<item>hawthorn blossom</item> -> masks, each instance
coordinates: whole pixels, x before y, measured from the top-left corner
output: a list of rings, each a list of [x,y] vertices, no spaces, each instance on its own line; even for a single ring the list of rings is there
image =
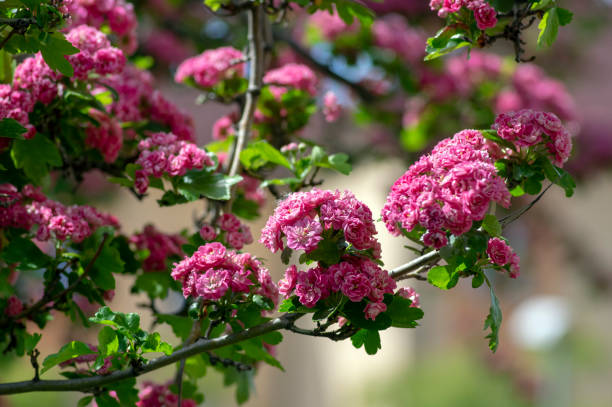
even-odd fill
[[[190,78],[198,85],[204,88],[211,88],[224,80],[244,76],[244,61],[244,56],[242,52],[232,47],[227,46],[211,50],[208,50],[197,56],[187,59],[181,63],[177,69],[175,76],[175,81],[181,83]]]
[[[464,130],[452,138],[443,140],[432,150],[431,154],[423,156],[401,177],[394,183],[382,211],[382,218],[388,230],[394,235],[399,235],[402,230],[412,231],[418,224],[427,231],[422,238],[424,245],[440,248],[447,244],[447,231],[457,236],[467,232],[475,221],[482,220],[491,202],[496,202],[505,207],[509,206],[511,197],[503,179],[497,173],[487,149],[488,145],[480,132],[473,130]]]

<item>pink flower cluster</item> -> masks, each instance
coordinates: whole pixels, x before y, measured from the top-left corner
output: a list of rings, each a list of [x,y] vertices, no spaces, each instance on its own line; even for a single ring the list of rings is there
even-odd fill
[[[496,101],[496,106],[498,113],[507,113],[505,112],[526,108],[543,111],[551,111],[557,114],[563,120],[576,120],[576,108],[575,103],[568,91],[562,83],[547,76],[543,70],[533,64],[520,64],[515,71],[512,78],[512,89],[507,89],[501,92]]]
[[[493,238],[489,239],[486,252],[493,264],[500,266],[508,266],[510,277],[515,278],[519,276],[520,270],[520,258],[505,241],[499,238]]]
[[[331,14],[327,11],[323,10],[319,10],[311,15],[308,20],[308,24],[317,28],[325,40],[329,41],[333,41],[340,36],[347,33],[353,33],[359,30],[359,24],[355,22],[348,26],[340,17],[336,11]]]
[[[358,250],[371,250],[374,258],[380,258],[380,245],[375,237],[376,231],[370,209],[364,204],[356,199],[350,191],[332,191],[313,188],[311,191],[294,193],[279,203],[273,214],[268,220],[262,231],[260,242],[273,252],[285,248],[282,238],[286,237],[286,246],[294,250],[303,250],[307,252],[314,250],[322,239],[322,231],[330,229],[343,232],[345,241]]]
[[[460,55],[449,58],[446,64],[445,70],[455,89],[461,96],[466,96],[470,94],[476,86],[488,80],[493,81],[498,79],[501,73],[502,60],[498,55],[477,51],[470,51],[469,58],[465,55]]]
[[[278,301],[278,289],[272,280],[268,270],[264,268],[261,262],[248,253],[239,254],[234,251],[226,249],[219,241],[202,245],[191,257],[185,257],[182,261],[175,263],[171,276],[176,280],[181,282],[183,286],[183,294],[186,298],[191,297],[199,297],[208,301],[219,301],[229,290],[234,294],[242,293],[247,294],[252,293],[259,294],[271,300],[275,305]]]
[[[412,301],[411,305],[409,306],[414,307],[419,307],[420,303],[420,295],[411,287],[402,287],[397,290],[396,294],[406,299],[408,299]]]
[[[346,256],[347,258],[339,263],[326,268],[319,266],[303,271],[298,271],[294,264],[286,270],[284,278],[279,283],[279,291],[286,299],[296,294],[300,303],[307,307],[312,308],[321,300],[325,299],[334,293],[340,292],[353,302],[359,302],[365,299],[369,300],[364,310],[366,318],[374,320],[379,313],[385,311],[387,307],[383,302],[384,294],[392,294],[396,286],[395,282],[386,271],[370,260],[353,256]]]
[[[153,76],[148,72],[129,65],[119,74],[111,75],[103,79],[104,84],[113,87],[120,97],[106,108],[120,121],[129,122],[137,122],[145,120],[153,120],[168,127],[172,133],[182,140],[193,141],[195,137],[195,130],[191,117],[180,111],[177,106],[166,99],[159,90],[155,90]],[[101,87],[95,91],[103,92],[108,89]]]
[[[239,119],[237,113],[234,112],[221,117],[214,122],[212,132],[212,136],[214,140],[224,140],[231,136],[235,134],[235,125]]]
[[[232,47],[227,46],[219,48],[205,51],[201,54],[183,61],[179,66],[175,74],[175,81],[182,84],[186,79],[192,78],[196,84],[204,88],[212,88],[220,82],[227,79],[244,76],[244,56],[242,52]]]
[[[85,143],[89,146],[98,149],[101,153],[106,163],[111,163],[116,160],[123,145],[123,132],[119,123],[112,117],[95,109],[90,109],[88,115],[99,123],[96,127],[89,125],[86,129],[86,136]]]
[[[165,271],[167,268],[166,261],[169,257],[176,256],[180,257],[184,255],[181,246],[188,242],[185,238],[178,234],[171,235],[163,233],[158,230],[152,225],[146,225],[142,232],[131,236],[129,240],[140,250],[145,249],[149,251],[149,255],[144,261],[142,267],[145,272]]]
[[[172,133],[154,133],[149,137],[141,141],[138,146],[140,154],[136,161],[142,168],[135,172],[135,188],[140,194],[144,194],[147,190],[149,185],[149,177],[161,178],[165,174],[173,177],[184,175],[188,170],[195,169],[201,169],[207,166],[214,166],[213,162],[207,154],[205,150],[199,148],[193,143],[180,140]]]
[[[111,46],[110,42],[104,33],[88,25],[81,25],[72,29],[66,34],[66,38],[72,45],[80,50],[80,52],[66,57],[74,69],[74,78],[82,80],[87,79],[90,72],[94,72],[100,75],[114,74],[119,73],[123,70],[126,62],[126,58],[122,51],[117,48]]]
[[[107,226],[119,227],[117,220],[111,215],[101,213],[91,206],[83,206],[75,205],[67,207],[60,203],[46,198],[39,189],[26,184],[20,193],[16,187],[10,184],[1,184],[0,192],[3,196],[0,208],[0,228],[10,227],[24,229],[29,231],[36,226],[35,238],[41,241],[46,241],[52,238],[63,241],[69,239],[77,243],[90,236],[98,227]]]
[[[87,25],[99,28],[107,24],[111,31],[119,37],[121,42],[120,46],[126,53],[131,54],[137,49],[137,37],[136,33],[137,25],[137,19],[134,10],[133,4],[123,0],[106,0],[102,1],[82,0],[65,0],[64,4],[71,18],[71,26]]]
[[[12,85],[4,84],[0,84],[0,120],[7,118],[14,119],[28,130],[24,137],[31,138],[35,135],[36,131],[35,127],[29,123],[29,114],[33,111],[34,107],[37,102],[48,104],[58,95],[58,81],[62,77],[47,66],[39,52],[35,56],[27,58],[16,67]]]
[[[524,109],[516,112],[505,113],[498,116],[492,128],[496,130],[499,136],[503,139],[509,141],[520,148],[524,147],[526,148],[533,147],[537,145],[544,145],[552,157],[554,163],[558,166],[562,166],[568,159],[572,149],[572,143],[570,134],[556,115],[548,112],[538,112],[528,109]]]
[[[399,58],[409,63],[420,63],[425,55],[425,38],[423,33],[409,26],[404,18],[398,15],[390,15],[382,18],[376,19],[372,25],[372,32],[374,43],[378,47],[389,50],[397,54]]]
[[[403,230],[412,231],[418,224],[427,230],[422,238],[425,245],[438,249],[448,244],[447,231],[457,236],[469,231],[474,221],[482,220],[488,210],[490,202],[494,201],[505,207],[509,206],[511,197],[503,179],[498,176],[487,149],[487,143],[478,130],[464,130],[447,139],[441,141],[430,154],[424,156],[410,167],[408,171],[394,183],[382,211],[382,218],[390,232],[397,237]]]
[[[438,16],[445,17],[449,14],[456,13],[463,7],[464,7],[473,12],[478,28],[482,30],[495,27],[497,23],[497,14],[495,9],[485,0],[430,0],[430,8],[433,10],[438,12]]]
[[[23,305],[20,299],[12,294],[7,300],[7,302],[6,307],[4,311],[7,316],[10,317],[14,317],[20,314],[23,310]]]
[[[142,389],[138,394],[139,401],[136,403],[136,407],[178,407],[178,395],[171,392],[168,385],[161,385],[150,382],[144,382],[142,385]],[[197,403],[193,400],[189,399],[181,399],[181,407],[196,407]]]
[[[204,224],[200,230],[200,235],[204,241],[211,242],[215,240],[222,243],[226,246],[231,247],[237,250],[241,250],[244,246],[253,243],[253,238],[250,229],[247,225],[242,224],[236,216],[230,213],[224,213],[216,221],[216,228],[209,224]]]
[[[326,121],[331,122],[335,122],[340,116],[342,112],[342,107],[338,102],[336,94],[330,91],[328,91],[323,98],[323,113]]]
[[[288,63],[278,68],[270,70],[264,75],[263,82],[267,85],[273,85],[271,90],[276,95],[281,95],[285,92],[284,87],[289,87],[304,91],[313,96],[317,93],[317,89],[318,79],[312,70],[306,65],[294,63]]]

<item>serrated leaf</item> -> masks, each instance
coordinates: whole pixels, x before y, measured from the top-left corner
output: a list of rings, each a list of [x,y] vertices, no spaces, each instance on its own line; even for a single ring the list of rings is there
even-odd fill
[[[117,334],[117,332],[108,326],[104,326],[98,334],[98,347],[100,354],[104,357],[111,355],[117,352],[119,348],[119,340]]]
[[[5,118],[0,121],[0,137],[5,138],[19,139],[23,139],[23,134],[27,133],[27,129],[14,119],[10,118]]]
[[[48,36],[46,41],[41,48],[41,53],[45,61],[51,69],[59,71],[64,75],[70,77],[74,76],[74,70],[72,66],[65,57],[65,55],[70,55],[78,53],[79,49],[74,47],[71,43],[66,40],[62,34],[58,33],[55,33]]]
[[[416,321],[422,319],[424,314],[420,308],[412,307],[412,301],[397,295],[393,295],[392,302],[388,305],[387,312],[392,320],[392,326],[403,328],[412,328],[418,325]]]
[[[45,254],[30,240],[19,237],[14,237],[9,243],[1,252],[0,257],[8,264],[12,264],[17,263],[17,269],[22,270],[35,270],[46,267],[52,259]]]
[[[491,332],[485,337],[489,340],[489,348],[495,353],[499,343],[499,332],[502,322],[502,314],[497,297],[495,295],[493,288],[488,279],[485,279],[490,290],[490,294],[491,302],[490,310],[485,320],[484,326],[484,330],[490,328]]]
[[[31,179],[37,186],[49,172],[49,167],[58,167],[62,165],[62,159],[56,145],[48,137],[38,133],[31,139],[26,140],[14,139],[11,151],[11,157],[16,168],[23,169],[27,177]]]
[[[240,154],[240,161],[244,168],[250,170],[256,170],[270,163],[280,165],[290,169],[291,165],[285,156],[278,150],[266,141],[261,140],[247,146]]]
[[[60,351],[54,354],[47,356],[43,362],[42,366],[41,375],[47,371],[51,368],[61,363],[79,356],[89,354],[96,353],[89,348],[89,346],[84,343],[77,341],[73,341],[61,347]]]
[[[494,214],[487,214],[484,218],[482,222],[482,228],[490,235],[494,237],[501,235],[502,230],[501,226]]]
[[[538,47],[551,46],[555,40],[557,36],[560,23],[559,18],[558,11],[558,7],[553,7],[545,12],[538,26],[539,30],[539,35],[537,41]]]
[[[372,355],[376,354],[379,348],[381,350],[381,344],[379,332],[377,330],[361,329],[355,334],[351,337],[351,341],[354,347],[359,348],[363,346],[367,354]]]
[[[429,283],[439,288],[444,290],[448,289],[449,284],[451,281],[451,274],[447,266],[436,266],[429,270],[427,278]]]
[[[243,180],[241,176],[235,176],[229,177],[223,174],[217,173],[211,173],[207,171],[189,171],[182,179],[177,189],[181,195],[189,201],[199,200],[202,195],[208,198],[216,200],[228,200],[230,197],[230,190],[231,186]]]

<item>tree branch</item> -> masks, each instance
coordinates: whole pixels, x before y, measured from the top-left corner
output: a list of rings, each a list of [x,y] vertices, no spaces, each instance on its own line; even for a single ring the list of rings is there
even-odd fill
[[[248,44],[249,76],[249,83],[245,101],[245,105],[238,126],[238,130],[232,157],[231,164],[228,175],[231,176],[237,175],[240,165],[240,154],[244,147],[252,131],[252,127],[257,101],[261,88],[263,73],[263,61],[264,41],[261,28],[262,22],[262,5],[255,5],[247,10],[248,24]]]
[[[297,54],[320,72],[345,85],[352,89],[364,102],[375,102],[376,96],[360,84],[351,81],[335,72],[328,66],[318,61],[311,56],[310,53],[299,44],[287,35],[279,32],[274,32],[274,38],[285,43]]]
[[[203,338],[167,356],[163,356],[152,360],[138,368],[132,367],[103,376],[62,380],[54,380],[26,381],[0,384],[0,395],[34,392],[65,391],[85,391],[132,377],[136,377],[198,354],[216,349],[275,331],[289,327],[294,321],[303,316],[303,314],[286,314],[280,317],[237,333],[223,336],[209,340]]]

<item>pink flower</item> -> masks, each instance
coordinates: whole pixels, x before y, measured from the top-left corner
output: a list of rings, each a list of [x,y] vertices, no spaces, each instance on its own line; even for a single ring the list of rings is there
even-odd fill
[[[369,302],[366,306],[364,310],[365,317],[366,319],[375,320],[380,313],[386,311],[387,307],[383,302]]]
[[[20,299],[13,295],[7,299],[7,304],[5,310],[5,314],[9,317],[14,317],[20,314],[23,310],[23,305]]]
[[[389,15],[382,18],[377,18],[372,25],[372,34],[375,45],[381,48],[389,50],[393,52],[405,62],[414,64],[420,63],[425,54],[425,38],[423,34],[407,24],[406,20],[402,17],[398,15]]]
[[[497,23],[496,11],[489,3],[484,3],[479,7],[474,10],[474,16],[476,20],[478,28],[482,30],[495,27]]]
[[[370,283],[369,279],[365,275],[357,273],[353,273],[345,276],[342,283],[341,288],[342,293],[348,297],[352,302],[359,302],[370,293]]]
[[[144,271],[150,272],[167,270],[166,262],[169,257],[176,256],[182,256],[183,252],[181,246],[186,243],[186,239],[179,235],[175,235],[165,234],[159,231],[152,225],[147,225],[142,232],[134,235],[130,238],[130,242],[134,244],[139,250],[145,249],[149,251],[149,255],[144,261],[142,267]]]
[[[201,228],[199,233],[202,239],[206,241],[211,241],[215,239],[217,235],[217,234],[215,230],[211,225],[205,224],[201,227]]]
[[[412,287],[403,287],[399,289],[398,289],[396,293],[398,295],[404,298],[408,299],[412,301],[411,307],[419,307],[420,300],[420,296],[419,295]]]
[[[492,262],[498,265],[503,266],[509,263],[511,259],[512,254],[512,250],[505,241],[499,238],[491,238],[488,242],[487,249],[487,253],[490,258]]]
[[[294,250],[303,250],[307,252],[314,250],[318,243],[322,239],[321,235],[322,229],[320,222],[307,217],[303,217],[290,226],[286,226],[282,229],[286,236],[288,247]]]
[[[297,267],[294,265],[290,265],[285,272],[285,276],[284,279],[280,280],[278,284],[280,294],[287,298],[291,295],[292,292],[295,287],[298,274]]]
[[[305,65],[292,63],[289,63],[279,68],[268,71],[265,75],[263,79],[264,84],[271,85],[277,85],[287,87],[292,87],[306,92],[313,96],[316,94],[318,81],[313,71]]]
[[[239,230],[241,224],[237,217],[230,213],[225,213],[218,218],[217,223],[222,230],[229,232],[235,232]]]
[[[299,299],[300,303],[309,308],[314,307],[318,301],[324,297],[327,292],[327,282],[320,269],[316,268],[312,268],[304,272],[299,272],[295,289],[295,292]]]
[[[219,300],[225,294],[229,287],[230,279],[230,273],[226,270],[214,270],[210,269],[203,275],[198,278],[196,282],[196,293],[205,300]]]
[[[323,100],[324,104],[323,111],[326,121],[331,122],[335,122],[339,118],[342,111],[341,107],[338,103],[335,93],[328,91],[324,96]]]
[[[204,88],[211,88],[224,80],[244,76],[244,65],[243,61],[244,57],[243,53],[232,47],[222,47],[215,49],[205,51],[198,56],[187,59],[180,64],[175,75],[175,81],[179,83],[184,82],[187,78],[192,78],[196,84]]]
[[[324,38],[329,41],[333,41],[342,34],[356,32],[359,28],[359,24],[354,23],[350,25],[348,25],[343,21],[335,10],[331,14],[327,11],[319,10],[312,14],[308,19],[308,23],[316,27],[321,33]]]

